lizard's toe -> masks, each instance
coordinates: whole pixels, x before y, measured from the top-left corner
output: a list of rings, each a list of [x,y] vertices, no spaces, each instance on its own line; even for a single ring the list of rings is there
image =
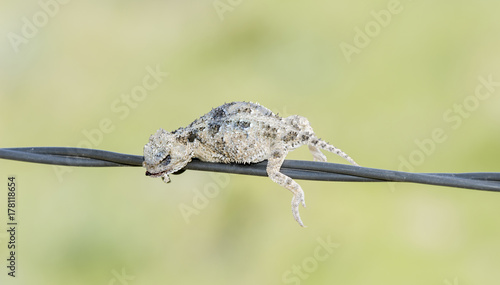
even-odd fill
[[[305,203],[303,199],[296,196],[295,195],[292,199],[292,212],[294,219],[298,222],[300,226],[305,227],[300,217],[299,210],[299,205],[301,202],[304,207],[305,205]]]

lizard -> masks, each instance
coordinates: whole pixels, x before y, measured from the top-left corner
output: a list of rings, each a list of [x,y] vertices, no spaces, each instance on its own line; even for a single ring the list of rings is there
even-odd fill
[[[309,122],[305,117],[294,115],[283,118],[257,103],[245,102],[230,102],[217,107],[185,127],[169,132],[161,128],[154,134],[150,136],[149,141],[144,147],[144,160],[143,165],[146,169],[146,175],[152,177],[161,177],[165,183],[170,182],[169,174],[182,170],[194,157],[203,161],[219,163],[238,163],[243,164],[260,162],[267,160],[266,172],[271,180],[291,191],[293,195],[292,202],[292,212],[294,219],[304,228],[299,212],[299,204],[306,207],[303,189],[295,180],[279,171],[288,152],[306,144],[315,161],[326,162],[326,157],[320,150],[324,150],[337,154],[354,165],[359,165],[344,152],[316,136]]]

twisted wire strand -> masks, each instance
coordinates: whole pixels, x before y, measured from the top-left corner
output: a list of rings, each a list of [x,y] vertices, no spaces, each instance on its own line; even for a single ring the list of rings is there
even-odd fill
[[[295,179],[325,181],[362,182],[406,182],[453,187],[489,191],[500,191],[500,173],[496,172],[461,173],[414,173],[371,168],[334,163],[291,160],[285,160],[281,169],[283,173]],[[126,154],[93,149],[66,147],[26,147],[24,148],[0,148],[0,158],[27,162],[71,166],[95,167],[142,166],[143,156]],[[259,176],[267,176],[266,167],[268,161],[252,164],[226,164],[205,162],[195,159],[185,167],[190,170],[207,171]]]

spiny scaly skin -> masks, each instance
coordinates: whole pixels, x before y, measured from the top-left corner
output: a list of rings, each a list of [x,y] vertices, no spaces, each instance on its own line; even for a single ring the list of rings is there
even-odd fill
[[[326,161],[326,156],[319,150],[322,149],[335,153],[353,164],[357,165],[348,155],[335,147],[318,138],[306,118],[295,115],[284,118],[280,117],[261,105],[249,102],[231,102],[215,108],[186,127],[170,132],[160,129],[150,137],[149,141],[144,148],[144,161],[143,166],[147,169],[146,176],[161,177],[166,183],[170,182],[169,174],[179,171],[184,167],[194,158],[209,162],[226,163],[254,163],[268,160],[267,173],[270,179],[289,190],[293,193],[292,206],[292,212],[295,219],[300,225],[304,227],[299,214],[299,203],[305,207],[304,193],[299,184],[289,177],[280,172],[280,168],[288,152],[303,145],[307,145],[315,161]]]

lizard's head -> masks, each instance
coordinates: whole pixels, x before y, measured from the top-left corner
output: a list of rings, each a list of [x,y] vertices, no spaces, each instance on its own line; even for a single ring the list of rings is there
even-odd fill
[[[143,165],[146,169],[146,175],[153,177],[162,177],[163,181],[167,183],[170,182],[169,174],[179,171],[191,160],[192,155],[187,144],[178,138],[176,134],[168,132],[160,128],[155,134],[150,136],[149,142],[144,147],[144,160]]]

